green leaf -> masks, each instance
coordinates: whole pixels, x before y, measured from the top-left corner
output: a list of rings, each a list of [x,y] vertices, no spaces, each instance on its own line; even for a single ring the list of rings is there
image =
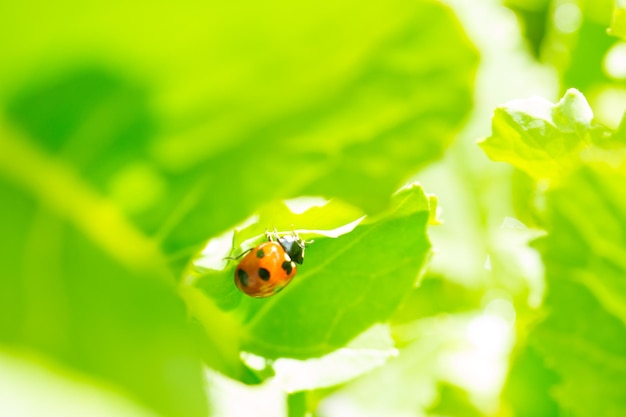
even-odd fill
[[[236,89],[235,102],[242,101],[252,107],[240,116],[246,131],[234,130],[216,140],[239,145],[219,152],[197,152],[196,147],[205,141],[206,134],[193,136],[191,151],[184,150],[183,160],[192,157],[196,163],[212,168],[206,187],[212,191],[202,195],[196,212],[198,216],[214,218],[223,229],[209,230],[210,234],[224,229],[245,217],[262,204],[276,198],[287,198],[302,195],[320,195],[327,198],[337,197],[369,212],[379,211],[386,206],[390,194],[415,170],[440,156],[465,115],[458,110],[469,107],[470,100],[461,86],[471,84],[475,56],[455,27],[448,10],[429,2],[406,3],[399,0],[397,5],[385,5],[390,10],[398,7],[393,14],[380,13],[380,8],[354,3],[349,13],[358,8],[360,19],[337,17],[337,35],[331,27],[324,37],[332,40],[315,63],[310,62],[311,51],[318,51],[320,40],[317,30],[313,35],[304,34],[292,48],[307,54],[285,57],[272,49],[263,53],[277,53],[276,62],[292,61],[296,69],[273,88],[283,93],[260,100],[240,88]],[[316,2],[307,15],[306,22],[295,19],[306,28],[326,13]],[[262,71],[250,71],[251,77],[245,83],[255,87],[268,81],[257,78]],[[327,56],[342,56],[348,59],[339,66],[328,61]],[[448,46],[447,52],[425,40],[434,37]],[[341,34],[358,33],[364,30],[369,36],[346,39]],[[248,114],[260,114],[268,117],[247,123]],[[317,73],[312,80],[301,80],[301,73]],[[245,67],[256,68],[255,62],[237,63]],[[159,150],[170,146],[170,140],[159,144]],[[279,33],[280,38],[292,38],[293,34]],[[213,121],[208,119],[207,124],[210,129]],[[279,108],[283,111],[274,113],[274,108]]]
[[[514,11],[522,24],[523,35],[528,42],[535,57],[540,59],[542,46],[548,32],[548,26],[550,22],[549,16],[551,4],[551,0],[504,0],[504,5]]]
[[[546,303],[551,312],[547,319],[539,325],[531,337],[531,341],[537,348],[550,368],[558,374],[560,383],[551,391],[562,408],[569,410],[577,417],[598,416],[617,417],[622,415],[626,405],[626,342],[626,328],[623,322],[608,313],[600,302],[583,285],[567,280],[567,276],[552,276],[550,294]],[[552,272],[548,263],[548,273]]]
[[[305,417],[307,414],[307,403],[306,405],[307,397],[306,399],[307,393],[305,392],[295,392],[297,393],[292,393],[287,397],[287,401],[288,417]]]
[[[3,415],[31,417],[54,415],[68,417],[78,417],[88,415],[94,417],[162,417],[163,415],[130,400],[126,394],[105,384],[101,380],[78,373],[73,370],[51,361],[33,352],[18,352],[10,350],[0,352],[0,366],[3,370],[0,374],[0,402]]]
[[[557,20],[557,10],[560,5],[556,4],[552,11],[556,17],[551,19],[554,23],[552,42],[549,48],[544,49],[545,56],[553,55],[552,59],[560,73],[561,79],[561,85],[580,90],[592,100],[594,89],[600,89],[617,80],[609,76],[605,66],[607,54],[616,43],[616,39],[607,35],[607,28],[610,23],[614,0],[581,0],[576,6],[581,12],[577,22],[573,17],[572,22],[568,22],[566,17]],[[569,31],[566,26],[570,26]]]
[[[626,198],[623,193],[623,188],[626,181],[626,166],[616,169],[603,164],[588,166],[582,169],[570,178],[565,185],[549,193],[549,221],[551,225],[550,235],[546,243],[546,261],[556,263],[567,272],[567,277],[587,287],[610,313],[614,314],[626,324],[626,282],[623,278],[626,273],[626,215]]]
[[[609,29],[609,33],[614,36],[621,38],[622,40],[626,40],[626,2],[623,0],[616,0],[611,25]]]
[[[550,180],[545,206],[548,235],[536,243],[544,259],[548,293],[545,305],[546,318],[531,332],[530,341],[547,367],[553,370],[558,378],[551,391],[560,408],[580,417],[601,415],[616,416],[623,414],[626,370],[626,285],[623,278],[626,274],[626,235],[626,199],[623,193],[623,185],[626,180],[626,160],[624,152],[623,124],[616,133],[594,124],[592,113],[583,96],[571,89],[556,106],[540,98],[514,102],[497,110],[493,120],[493,135],[482,142],[483,148],[492,159],[507,161],[537,180]],[[556,412],[549,402],[534,394],[535,400]]]
[[[386,218],[371,224],[361,225],[352,232],[335,239],[320,239],[313,244],[307,253],[307,264],[302,266],[297,279],[288,289],[276,297],[261,301],[246,299],[246,303],[250,308],[244,325],[247,335],[243,345],[243,349],[268,357],[280,356],[302,358],[321,355],[344,345],[374,323],[387,320],[400,302],[415,283],[420,269],[425,263],[430,247],[426,234],[426,224],[428,219],[427,200],[421,188],[413,188],[398,195],[394,211]]]
[[[249,384],[257,384],[267,377],[271,376],[271,372],[261,375],[248,368],[240,358],[240,325],[233,317],[222,310],[220,305],[210,298],[200,289],[186,285],[180,285],[179,291],[186,304],[189,314],[193,316],[196,327],[202,357],[206,365],[233,379]]]
[[[472,404],[466,391],[456,386],[446,383],[441,383],[438,387],[438,391],[439,397],[435,403],[428,408],[429,415],[436,416],[453,416],[476,417],[480,417],[484,415]]]
[[[538,97],[525,100],[515,100],[497,108],[492,120],[492,135],[478,143],[492,160],[507,162],[537,180],[550,180],[558,182],[565,178],[582,163],[584,157],[593,156],[594,152],[598,152],[597,148],[610,147],[607,141],[610,135],[606,129],[594,122],[592,111],[583,95],[576,90],[570,89],[558,103],[553,104],[546,100]]]
[[[624,116],[622,119],[620,124],[617,129],[614,133],[612,137],[612,141],[617,144],[621,144],[622,146],[626,145],[626,112]]]
[[[25,131],[44,148],[52,150],[68,145],[67,162],[77,165],[102,193],[113,199],[145,234],[155,237],[167,254],[175,255],[177,273],[208,238],[233,227],[267,202],[304,195],[336,196],[366,211],[375,213],[387,207],[389,195],[417,170],[442,155],[469,111],[477,56],[450,10],[436,2],[396,0],[383,5],[349,0],[334,4],[273,2],[269,4],[199,4],[188,2],[144,8],[115,2],[91,8],[84,17],[68,19],[81,5],[71,1],[59,3],[56,8],[0,9],[0,33],[4,39],[21,39],[5,46],[0,79],[15,92],[17,86],[48,84],[44,91],[21,95],[9,109],[10,122]],[[48,72],[44,52],[62,50],[73,59]],[[119,88],[119,78],[148,79],[143,87]],[[34,26],[47,34],[45,41],[33,35]],[[180,31],[181,10],[194,10],[184,14],[185,30]],[[16,25],[16,15],[29,18]],[[91,65],[79,65],[88,55]],[[89,142],[89,153],[80,145]],[[118,14],[116,5],[126,10]]]
[[[502,396],[508,408],[514,411],[516,417],[558,417],[560,412],[559,406],[550,393],[558,382],[559,378],[553,371],[547,368],[542,358],[533,347],[525,345],[519,346],[518,351],[514,355]]]
[[[333,392],[324,393],[328,396],[320,405],[329,407],[338,403],[350,405],[344,409],[346,414],[362,416],[405,415],[428,415],[426,409],[435,406],[444,413],[457,411],[455,413],[442,415],[464,416],[465,410],[470,415],[471,411],[460,409],[457,394],[446,390],[444,380],[454,378],[443,369],[441,359],[455,355],[466,342],[464,335],[468,318],[447,317],[433,320],[428,319],[420,322],[415,330],[419,335],[413,342],[399,349],[397,355],[389,359],[385,365],[372,370],[366,374],[339,387]],[[437,399],[437,388],[442,388],[446,391]],[[448,399],[455,404],[448,403]]]
[[[136,263],[127,263],[88,234],[94,229],[82,229],[78,219],[68,219],[51,200],[55,196],[45,196],[46,191],[25,187],[30,193],[0,177],[0,228],[3,232],[0,238],[0,309],[0,345],[16,351],[35,352],[53,362],[58,362],[120,391],[165,416],[205,416],[207,412],[204,395],[202,369],[187,322],[185,308],[169,286],[156,278],[155,271],[146,268],[139,258]],[[0,155],[0,170],[4,175],[12,163]],[[127,244],[133,241],[132,234],[122,233],[117,236]],[[4,148],[11,143],[0,135],[0,146]],[[48,170],[46,174],[52,178],[61,173]],[[143,248],[135,248],[134,253],[141,253]]]
[[[394,314],[393,319],[394,324],[401,324],[445,313],[451,314],[465,312],[478,309],[481,307],[480,301],[485,291],[471,289],[457,283],[447,280],[440,276],[426,275],[420,283],[419,287],[415,288]]]
[[[363,222],[351,232],[336,238],[317,238],[307,250],[305,263],[299,267],[298,274],[292,283],[280,293],[268,299],[254,299],[231,293],[227,308],[238,306],[237,314],[241,314],[242,349],[269,358],[283,357],[304,358],[320,356],[344,345],[375,323],[387,320],[414,285],[430,251],[430,244],[426,236],[426,228],[429,216],[429,200],[420,187],[413,186],[395,195],[393,209],[379,218]],[[221,276],[215,273],[210,274],[211,285],[207,287],[206,278],[199,281],[205,290],[209,289],[214,297],[221,298],[233,287],[232,267],[224,271]]]
[[[549,315],[537,328],[531,338],[545,359],[548,366],[557,372],[561,380],[555,391],[555,397],[563,408],[572,410],[575,416],[617,416],[622,414],[626,403],[623,393],[626,389],[626,283],[623,279],[626,274],[626,216],[626,198],[623,193],[623,185],[626,180],[626,169],[613,167],[603,164],[594,164],[583,168],[569,178],[566,183],[548,194],[549,234],[540,245],[544,258],[549,289],[546,305]]]
[[[343,347],[319,358],[312,358],[304,360],[281,358],[272,362],[272,367],[275,372],[275,381],[281,381],[281,386],[288,392],[308,391],[306,392],[319,391],[324,387],[336,387],[362,376],[383,365],[398,354],[387,324],[378,324],[371,327]]]

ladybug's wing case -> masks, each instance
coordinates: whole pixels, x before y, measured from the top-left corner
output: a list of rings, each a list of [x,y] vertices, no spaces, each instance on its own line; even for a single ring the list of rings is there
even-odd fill
[[[242,292],[253,297],[265,297],[270,296],[278,292],[288,284],[295,275],[297,271],[296,265],[282,247],[277,242],[267,242],[258,246],[244,257],[235,270],[235,274],[234,279],[237,286]]]

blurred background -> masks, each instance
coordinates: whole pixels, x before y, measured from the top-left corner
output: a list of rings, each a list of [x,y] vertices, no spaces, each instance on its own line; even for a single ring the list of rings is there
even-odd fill
[[[610,353],[589,350],[606,369],[601,376],[582,368],[560,373],[533,343],[534,326],[559,304],[545,305],[544,260],[529,243],[546,234],[541,185],[508,164],[491,162],[475,142],[490,135],[493,109],[511,100],[539,96],[555,102],[571,87],[584,93],[599,123],[617,130],[626,106],[626,43],[607,34],[616,5],[610,0],[396,0],[383,2],[236,2],[230,5],[196,1],[87,4],[67,0],[52,4],[35,0],[0,4],[0,416],[427,416],[621,416],[626,410],[623,382],[609,388],[596,382],[625,376],[624,324],[588,299],[563,296],[563,305],[581,305],[580,313],[608,323],[601,338],[617,341]],[[391,306],[385,321],[375,318],[349,343],[309,357],[263,355],[262,340],[248,340],[239,298],[233,303],[231,273],[220,260],[269,225],[330,230],[366,215],[374,219],[387,212],[393,192],[415,181],[436,198],[437,224],[427,227],[433,248],[419,284]],[[605,407],[581,406],[566,388],[575,376]],[[339,300],[312,301],[320,309],[351,301],[349,292]],[[322,206],[321,213],[298,216],[298,201],[304,208]],[[278,319],[267,331],[284,332]]]

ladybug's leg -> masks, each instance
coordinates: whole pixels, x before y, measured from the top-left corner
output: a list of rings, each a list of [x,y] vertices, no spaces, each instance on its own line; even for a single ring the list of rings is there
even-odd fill
[[[298,233],[294,230],[292,230],[292,235],[294,238],[294,240],[297,244],[299,246],[303,249],[305,248],[305,242],[300,238]]]
[[[226,257],[222,259],[226,260],[236,260],[242,257],[254,249],[252,248],[250,248],[244,251],[239,255],[235,257]]]
[[[266,237],[268,240],[273,242],[278,241],[282,232],[279,232],[275,226],[272,232],[271,230],[271,232],[266,229],[265,233]]]
[[[306,241],[300,238],[299,234],[294,230],[292,230],[292,234],[296,243],[302,248],[304,249],[306,245],[310,244],[314,242],[314,240]]]
[[[270,232],[269,230],[265,229],[265,238],[271,242],[276,242],[276,228],[274,228],[274,232]]]

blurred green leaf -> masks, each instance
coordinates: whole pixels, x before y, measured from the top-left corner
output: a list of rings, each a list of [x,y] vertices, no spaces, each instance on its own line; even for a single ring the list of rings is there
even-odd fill
[[[442,361],[458,352],[459,347],[464,344],[464,332],[467,322],[457,316],[434,320],[421,320],[415,330],[419,335],[414,341],[399,349],[397,355],[391,358],[382,366],[329,392],[323,393],[328,396],[321,401],[320,408],[330,410],[333,405],[346,404],[341,410],[344,415],[371,416],[396,415],[427,415],[426,411],[429,407],[436,406],[438,398],[437,388],[448,385],[441,379],[449,379],[449,374],[445,376],[445,366]],[[448,392],[443,394],[445,402],[450,397]],[[464,414],[452,414],[457,417]]]
[[[211,217],[220,228],[205,231],[210,235],[234,224],[268,201],[302,195],[316,195],[339,198],[371,212],[384,208],[391,193],[413,172],[425,163],[438,158],[464,116],[456,110],[469,107],[470,99],[461,86],[471,84],[475,55],[457,31],[449,11],[429,2],[407,3],[399,1],[395,6],[386,5],[393,13],[386,12],[381,15],[380,8],[353,4],[359,12],[359,19],[336,17],[341,24],[324,30],[324,52],[320,51],[320,33],[310,25],[327,12],[317,2],[306,14],[306,22],[301,21],[301,16],[288,16],[304,26],[296,31],[298,44],[269,44],[266,53],[274,57],[275,62],[289,61],[296,68],[273,86],[281,93],[258,96],[238,87],[233,97],[236,102],[242,101],[249,107],[240,122],[245,128],[214,135],[213,125],[220,121],[209,116],[200,134],[192,132],[188,147],[179,149],[178,135],[160,142],[158,148],[160,157],[171,159],[170,147],[179,154],[179,161],[192,160],[194,165],[211,168],[205,189],[211,191],[201,195],[192,216]],[[254,90],[268,81],[258,75],[268,75],[262,70],[250,72],[246,81]],[[435,37],[449,46],[442,55],[442,49],[422,40]],[[207,136],[225,144],[216,150],[206,145]],[[256,68],[257,63],[246,60],[236,61],[237,66]],[[280,33],[276,37],[283,39],[294,38],[295,33]],[[368,32],[365,38],[344,35]],[[246,121],[251,115],[261,115],[259,120]],[[345,57],[338,62],[327,60],[331,57]],[[283,50],[287,45],[294,50],[286,54]],[[199,223],[198,232],[206,229]],[[307,51],[304,56],[295,51]]]
[[[625,259],[626,201],[622,191],[626,175],[625,165],[614,167],[604,164],[594,164],[582,168],[562,186],[548,193],[548,218],[551,231],[540,245],[545,260],[549,291],[546,307],[550,314],[537,328],[531,338],[546,359],[546,363],[560,375],[561,381],[555,391],[555,397],[564,408],[569,409],[577,416],[591,416],[596,415],[617,416],[622,414],[626,404],[624,393],[626,389],[626,322],[626,285],[623,278],[626,273]]]
[[[547,368],[542,358],[532,346],[521,345],[513,356],[511,367],[502,395],[506,406],[515,417],[557,417],[561,411],[557,403],[551,394],[559,379],[553,371]]]
[[[288,417],[305,417],[307,414],[307,392],[296,392],[288,395],[287,400]]]
[[[626,405],[626,342],[626,328],[623,322],[607,312],[603,305],[585,287],[574,281],[568,280],[567,272],[560,269],[564,266],[547,256],[547,271],[551,286],[546,306],[551,312],[547,319],[540,324],[531,336],[531,341],[544,358],[546,365],[557,373],[560,381],[551,392],[562,408],[571,411],[575,417],[598,416],[617,417],[622,415]]]
[[[58,211],[36,198],[42,196],[30,194],[0,177],[0,228],[3,232],[0,238],[0,307],[0,344],[18,351],[35,351],[110,385],[166,416],[206,416],[207,410],[204,396],[201,366],[188,325],[184,306],[174,294],[171,287],[156,279],[154,271],[143,269],[137,264],[127,265],[98,245],[85,231],[60,216]],[[7,162],[0,153],[0,171],[6,175]],[[6,149],[7,139],[0,135],[0,147]]]
[[[391,336],[389,327],[386,322],[372,326],[352,340],[345,346],[330,353],[319,357],[302,360],[287,358],[280,358],[275,361],[270,361],[271,367],[275,372],[275,381],[282,381],[282,385],[287,392],[295,392],[306,391],[310,394],[314,391],[320,392],[323,388],[339,386],[364,375],[381,366],[385,365],[387,361],[397,355],[394,341]],[[307,404],[311,407],[315,396],[307,396]]]
[[[540,100],[520,102],[524,111],[519,112],[516,105],[504,107],[494,119],[494,135],[483,142],[483,147],[491,157],[509,162],[538,179],[554,180],[547,194],[546,211],[547,236],[536,243],[544,259],[548,291],[545,307],[547,317],[531,332],[530,341],[540,354],[547,367],[557,372],[558,380],[552,392],[560,407],[571,412],[576,416],[620,416],[625,408],[626,352],[626,284],[623,279],[626,274],[626,235],[626,199],[622,191],[626,176],[626,161],[623,149],[622,129],[615,133],[594,125],[591,111],[580,93],[571,90],[556,106]],[[503,123],[505,128],[497,129]],[[534,101],[535,107],[529,106]]]
[[[492,135],[478,143],[492,160],[506,162],[523,171],[536,180],[550,180],[559,181],[566,177],[581,164],[584,156],[593,157],[593,152],[598,152],[598,148],[609,146],[610,131],[593,121],[593,113],[584,96],[579,92],[572,89],[557,103],[553,104],[543,98],[535,97],[525,100],[515,100],[497,108],[492,120]]]
[[[461,388],[447,383],[441,383],[438,388],[439,396],[435,403],[428,408],[428,415],[434,417],[445,416],[479,417],[484,415],[471,403],[467,392]]]
[[[597,120],[613,128],[618,124],[623,112],[623,107],[619,103],[624,101],[624,91],[626,87],[626,80],[623,76],[620,61],[622,46],[619,40],[606,32],[612,20],[617,21],[613,16],[617,13],[615,0],[585,0],[567,1],[549,0],[549,13],[546,20],[547,33],[541,46],[543,61],[551,65],[556,69],[559,79],[559,92],[571,88],[575,88],[584,93],[596,112]]]
[[[619,37],[623,40],[626,40],[626,3],[622,0],[616,0],[611,25],[609,31],[610,34],[614,36]]]
[[[430,244],[426,236],[426,227],[429,216],[428,198],[420,187],[413,186],[400,192],[395,196],[392,210],[381,217],[361,224],[352,231],[337,238],[318,238],[307,250],[305,264],[301,266],[293,283],[280,293],[268,299],[255,299],[233,294],[230,308],[238,304],[238,314],[242,314],[242,349],[269,358],[283,357],[306,358],[322,355],[342,346],[375,323],[387,320],[413,286],[430,250]],[[199,283],[204,290],[210,289],[220,300],[233,286],[232,268],[227,268],[222,274],[210,273],[211,285],[203,284],[207,278],[200,279]]]
[[[559,77],[558,91],[575,88],[585,93],[593,104],[600,101],[604,90],[610,86],[624,83],[619,77],[612,77],[606,66],[606,55],[616,43],[616,39],[608,36],[607,32],[615,0],[580,0],[563,2],[556,0],[506,0],[506,4],[514,10],[522,20],[527,32],[532,28],[533,32],[526,33],[534,52],[536,50],[541,61],[554,67]],[[600,111],[599,117],[606,116]]]
[[[191,286],[181,285],[179,291],[187,306],[189,314],[193,316],[202,357],[206,365],[228,377],[251,385],[260,383],[264,379],[271,376],[271,372],[264,372],[263,375],[247,367],[240,358],[240,327],[238,322],[230,315],[224,312],[212,298],[208,298],[202,290]]]
[[[620,124],[617,128],[613,135],[611,140],[617,145],[626,145],[626,112],[623,117]]]
[[[485,291],[468,288],[455,282],[445,279],[441,276],[426,275],[421,281],[419,287],[415,288],[394,314],[393,317],[393,323],[400,324],[440,314],[453,314],[477,309],[481,307],[481,299]]]
[[[626,203],[623,190],[626,179],[626,168],[616,169],[606,165],[591,165],[583,168],[570,178],[563,187],[559,187],[549,194],[548,203],[549,235],[545,243],[546,264],[550,267],[552,262],[558,266],[555,275],[560,276],[564,274],[570,280],[575,281],[587,287],[601,303],[603,307],[626,323],[626,282],[623,278],[626,274]]]
[[[606,33],[610,22],[614,0],[580,0],[576,5],[581,13],[577,18],[573,14],[568,17],[567,12],[559,13],[560,3],[554,1],[555,11],[555,27],[554,35],[569,39],[551,49],[554,54],[564,56],[558,68],[561,72],[563,88],[575,88],[581,91],[589,97],[593,96],[595,90],[610,83],[619,83],[619,80],[611,79],[606,69],[605,57],[607,53],[617,41]],[[570,25],[576,28],[572,32],[559,33]],[[571,42],[567,51],[558,52],[558,48],[566,45]],[[558,20],[559,16],[562,22],[559,26]]]
[[[0,26],[21,42],[6,49],[4,73],[12,86],[27,73],[39,78],[43,62],[36,62],[37,52],[53,46],[81,62],[85,56],[119,72],[146,78],[157,126],[144,125],[133,140],[109,134],[108,124],[128,120],[124,108],[133,103],[134,95],[114,94],[95,108],[105,114],[88,114],[96,89],[109,96],[110,87],[93,82],[88,74],[62,80],[54,89],[26,105],[33,115],[45,113],[47,119],[71,125],[66,131],[85,135],[74,139],[78,154],[86,153],[79,144],[92,141],[90,160],[84,154],[79,163],[96,171],[107,195],[124,200],[121,207],[147,235],[154,236],[168,254],[176,254],[177,271],[208,238],[235,225],[268,201],[304,195],[336,196],[369,212],[383,210],[390,194],[417,169],[440,157],[471,107],[471,87],[477,62],[476,54],[449,9],[430,1],[396,0],[383,6],[347,1],[325,5],[316,2],[287,4],[277,1],[266,4],[205,4],[193,2],[144,8],[127,8],[121,16],[110,3],[106,9],[93,5],[78,18],[71,2],[60,4],[42,16],[6,5],[0,11]],[[107,165],[93,159],[102,147],[120,150]],[[89,47],[89,40],[116,48],[118,56]],[[49,30],[47,39],[33,38],[28,28],[37,23],[37,31]],[[92,88],[92,94],[81,101],[69,101],[86,87]],[[143,205],[130,199],[140,189]],[[52,138],[34,135],[40,141],[52,142]],[[131,57],[121,66],[118,55]],[[159,36],[147,35],[158,25]],[[71,68],[54,70],[63,74],[73,72]],[[54,130],[44,119],[42,129]],[[193,13],[181,14],[186,5]],[[33,53],[29,60],[18,59]]]
[[[514,11],[522,23],[523,34],[528,42],[534,56],[539,59],[541,54],[542,45],[545,39],[548,29],[551,0],[503,0],[504,5]]]

